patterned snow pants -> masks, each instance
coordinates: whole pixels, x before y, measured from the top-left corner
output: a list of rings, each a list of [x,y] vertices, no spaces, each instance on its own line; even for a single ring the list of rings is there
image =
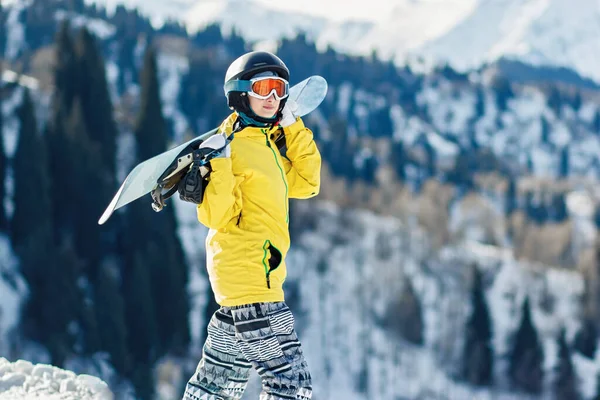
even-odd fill
[[[304,358],[300,343],[294,330],[294,319],[290,310],[284,302],[258,303],[249,305],[230,307],[221,307],[212,317],[208,326],[208,336],[203,349],[203,355],[194,374],[187,383],[183,400],[234,400],[241,399],[249,378],[251,367],[255,368],[262,380],[262,390],[259,400],[309,400],[312,396],[311,377]]]

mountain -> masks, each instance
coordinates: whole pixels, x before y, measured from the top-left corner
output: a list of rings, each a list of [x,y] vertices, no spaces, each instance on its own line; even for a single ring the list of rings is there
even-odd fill
[[[600,321],[600,282],[595,250],[599,222],[597,184],[600,173],[600,105],[597,85],[555,65],[542,68],[514,60],[496,62],[463,74],[446,65],[423,74],[370,57],[360,58],[329,50],[319,53],[308,37],[282,40],[278,51],[298,79],[321,73],[330,82],[328,98],[306,118],[324,158],[321,193],[315,200],[291,202],[292,247],[288,260],[287,300],[295,313],[297,325],[320,399],[508,399],[549,398],[558,356],[556,338],[563,327],[574,349],[571,357],[584,399],[595,398],[600,359],[595,349],[597,333],[587,333],[585,320]],[[116,152],[118,180],[131,170],[136,150],[132,122],[143,98],[139,73],[148,43],[156,47],[161,100],[172,144],[214,127],[227,113],[222,91],[223,73],[232,59],[251,46],[235,35],[222,36],[215,25],[191,35],[170,24],[156,30],[135,11],[116,10],[113,16],[78,6],[78,0],[14,2],[6,8],[8,34],[0,40],[6,64],[26,77],[5,69],[2,86],[2,132],[8,157],[12,159],[19,134],[18,108],[23,98],[22,86],[31,87],[42,128],[49,114],[53,41],[58,20],[69,18],[75,32],[83,25],[96,34],[105,61],[107,78],[119,130]],[[179,236],[189,262],[190,346],[181,353],[167,355],[151,366],[157,377],[157,398],[176,399],[199,359],[212,297],[205,272],[204,240],[208,230],[197,222],[194,206],[175,199],[171,203],[177,214]],[[13,263],[9,239],[2,235],[0,273],[0,351],[9,358],[48,363],[48,348],[24,339],[20,308],[28,297],[18,261]],[[480,292],[486,295],[492,327],[495,380],[493,388],[478,388],[460,380],[460,368],[470,312],[471,273],[475,267],[482,272]],[[545,354],[542,367],[548,382],[538,397],[514,392],[507,381],[506,359],[525,304],[530,304],[532,320]],[[76,347],[68,349],[64,368],[101,377],[118,394],[121,383],[106,351],[83,356]],[[260,17],[258,9],[233,2],[211,2],[215,16],[226,11],[231,23]],[[197,4],[182,0],[175,7],[168,3],[139,1],[140,9],[154,6],[158,20],[166,6],[173,17],[188,12]],[[121,242],[108,263],[110,275],[117,278],[126,271],[128,242]],[[315,16],[323,26],[357,26],[357,40],[372,27],[373,18],[346,24]],[[89,254],[79,254],[75,262],[68,256],[45,282],[56,282],[58,273],[92,260]],[[77,211],[85,205],[95,220],[101,211],[63,195],[64,207]],[[260,389],[255,374],[247,398],[256,398]],[[91,227],[72,232],[75,238],[95,233]],[[78,280],[85,289],[97,289],[96,283]],[[262,22],[285,14],[264,13]],[[9,190],[15,184],[10,174],[5,181]],[[97,182],[87,174],[81,182]],[[65,148],[64,160],[74,156]],[[173,265],[155,271],[174,271]],[[416,7],[425,2],[401,3]],[[472,368],[480,366],[474,356]],[[146,219],[155,222],[156,213]]]
[[[246,40],[261,41],[292,36],[303,30],[323,50],[328,46],[345,53],[367,55],[376,50],[380,57],[394,60],[401,65],[406,63],[430,65],[446,62],[462,72],[503,57],[514,59],[534,65],[567,67],[600,82],[600,71],[597,67],[600,63],[600,3],[596,0],[577,0],[576,4],[569,0],[405,0],[354,2],[335,7],[325,3],[320,7],[303,6],[301,1],[288,1],[285,5],[256,0],[247,1],[227,0],[221,1],[179,0],[174,7],[173,2],[124,0],[94,0],[99,4],[113,6],[117,3],[135,6],[158,22],[169,18],[181,21],[192,31],[212,22],[221,24],[223,31],[228,32],[234,27]],[[341,21],[338,13],[355,18]]]

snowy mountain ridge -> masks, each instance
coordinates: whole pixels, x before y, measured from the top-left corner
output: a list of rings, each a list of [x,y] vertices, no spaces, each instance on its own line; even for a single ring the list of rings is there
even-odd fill
[[[450,371],[457,362],[469,303],[464,275],[473,261],[489,274],[488,296],[494,320],[495,350],[499,357],[505,356],[508,338],[513,333],[519,320],[519,307],[526,293],[531,296],[534,318],[545,345],[545,371],[550,373],[556,362],[556,332],[565,325],[570,337],[578,330],[581,306],[578,302],[583,286],[582,278],[578,273],[550,268],[539,271],[515,259],[510,249],[479,245],[467,240],[464,244],[445,247],[438,255],[431,251],[428,235],[417,225],[365,211],[342,208],[321,200],[317,202],[301,202],[298,219],[316,221],[314,230],[302,233],[290,253],[289,299],[296,299],[299,331],[311,366],[319,378],[314,386],[324,399],[395,399],[399,398],[496,399],[526,398],[503,391],[501,378],[497,390],[476,389],[452,380]],[[554,108],[549,107],[547,96],[537,87],[527,87],[510,97],[504,109],[499,107],[494,90],[488,85],[455,84],[437,75],[425,77],[415,94],[416,102],[430,119],[425,120],[379,94],[369,92],[351,83],[330,87],[336,99],[333,105],[361,137],[370,133],[369,117],[383,109],[388,109],[393,123],[393,137],[404,141],[408,148],[419,148],[424,139],[435,149],[437,164],[450,164],[468,138],[466,133],[470,131],[476,141],[500,156],[522,166],[530,164],[533,174],[549,177],[558,176],[560,149],[564,150],[567,167],[572,174],[596,179],[600,171],[598,164],[600,141],[593,126],[599,121],[600,109],[598,102],[584,100],[578,107],[566,103]],[[199,358],[200,336],[206,323],[201,318],[208,288],[203,272],[203,241],[206,231],[197,221],[191,205],[175,201],[186,254],[191,259],[192,335],[191,364]],[[424,308],[424,345],[410,345],[381,326],[390,310],[397,308],[397,298],[410,281]],[[158,57],[164,114],[173,122],[176,141],[184,134],[187,124],[177,100],[190,64],[186,57],[162,53]],[[581,377],[581,390],[587,399],[594,397],[600,361],[574,354],[574,363]],[[19,90],[4,102],[6,153],[12,153],[18,130],[14,111],[20,100]],[[122,72],[114,53],[106,56],[111,92],[117,92],[117,78]],[[8,328],[18,325],[16,301],[5,302],[5,292],[2,286],[2,306],[9,308]],[[473,222],[453,208],[451,212],[455,225],[472,225],[474,233],[480,227],[478,221]],[[132,143],[131,132],[123,132],[118,154],[132,154],[124,145]],[[311,126],[318,126],[324,119],[319,110],[307,118]],[[550,295],[555,301],[554,310],[543,309],[543,297]],[[120,175],[128,171],[129,165],[122,161]],[[490,208],[500,215],[502,208],[493,203]],[[357,159],[370,150],[366,144]],[[257,391],[256,379],[248,394]],[[588,247],[594,238],[582,238]],[[589,223],[592,216],[587,213],[583,222]],[[111,377],[98,373],[107,382]],[[500,360],[498,374],[504,370]],[[414,177],[409,169],[408,181]]]
[[[600,3],[596,0],[426,0],[405,0],[357,2],[346,3],[342,6],[337,2],[318,5],[314,2],[291,1],[285,5],[265,0],[240,1],[234,0],[220,1],[181,0],[177,7],[155,0],[144,1],[130,0],[92,0],[113,9],[118,3],[136,7],[159,23],[169,18],[181,21],[192,31],[211,23],[219,23],[225,33],[234,28],[250,41],[270,41],[277,38],[294,36],[298,31],[305,31],[322,50],[331,45],[336,50],[352,54],[368,55],[375,50],[383,59],[394,59],[397,63],[426,66],[446,61],[459,71],[475,68],[503,57],[515,59],[536,65],[550,65],[572,68],[582,75],[600,81],[600,40]]]

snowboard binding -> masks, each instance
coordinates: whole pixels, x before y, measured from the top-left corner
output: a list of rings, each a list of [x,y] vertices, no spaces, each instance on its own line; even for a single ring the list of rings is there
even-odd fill
[[[191,143],[183,149],[175,159],[157,180],[155,188],[150,192],[153,200],[152,207],[155,212],[160,212],[166,205],[165,201],[174,195],[178,190],[180,183],[184,178],[188,181],[196,178],[195,174],[199,180],[209,172],[205,165],[210,161],[209,156],[213,149],[208,148],[198,148],[203,140],[198,140]],[[188,185],[194,182],[186,182]],[[188,172],[194,172],[189,175]]]

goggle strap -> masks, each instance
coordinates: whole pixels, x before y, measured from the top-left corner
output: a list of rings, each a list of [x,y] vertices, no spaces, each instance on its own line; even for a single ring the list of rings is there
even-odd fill
[[[248,92],[252,90],[252,83],[251,81],[241,80],[235,80],[227,82],[226,82],[224,86],[224,90],[226,95],[230,92],[233,91]]]

